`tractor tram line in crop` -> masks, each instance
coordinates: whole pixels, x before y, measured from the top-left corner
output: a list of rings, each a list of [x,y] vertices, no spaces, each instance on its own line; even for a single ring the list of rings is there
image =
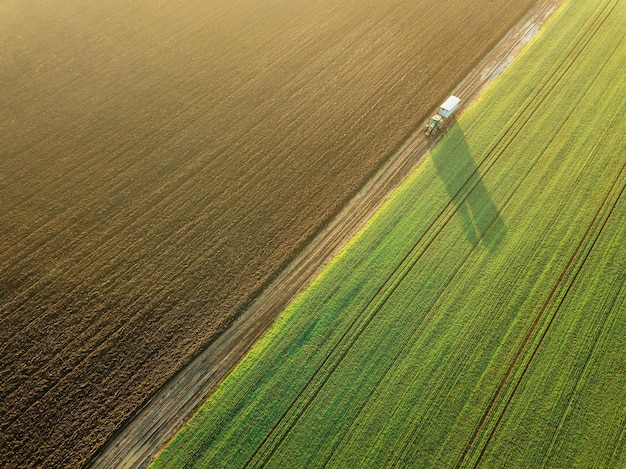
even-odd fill
[[[603,317],[586,358],[585,363],[577,378],[576,383],[573,387],[567,399],[568,404],[558,424],[550,441],[550,444],[546,452],[542,462],[541,467],[546,467],[547,461],[550,457],[553,451],[556,442],[563,427],[565,421],[571,413],[572,396],[579,392],[584,378],[590,369],[589,365],[592,359],[596,354],[601,337],[606,333],[606,327],[610,314],[613,310],[618,299],[622,296],[626,294],[626,277],[620,290],[617,290],[610,303],[610,307],[607,308],[608,313]],[[507,406],[508,406],[512,399],[508,399]],[[480,455],[484,454],[484,450]]]
[[[552,73],[518,113],[514,120],[496,142],[454,195],[439,213],[392,273],[376,292],[361,312],[355,318],[299,393],[263,440],[246,465],[263,466],[268,462],[323,388],[328,380],[366,329],[438,236],[454,217],[459,207],[465,202],[476,186],[495,164],[527,123],[540,108],[542,104],[567,73],[588,45],[615,8],[619,0],[605,2],[589,25],[572,46],[571,51],[554,69]],[[469,443],[459,462],[459,468],[463,463],[473,445]],[[514,363],[503,380],[502,388],[516,367]],[[485,422],[481,422],[471,440],[476,439]],[[525,347],[536,328],[535,323],[524,343]],[[492,403],[484,415],[485,421],[491,409]],[[546,310],[552,298],[552,294],[543,309]],[[366,311],[373,307],[372,312],[367,316]],[[564,125],[565,119],[559,126]],[[333,359],[338,352],[338,357]]]
[[[514,357],[498,388],[493,396],[463,453],[457,467],[463,467],[471,451],[475,449],[475,442],[479,437],[496,403],[507,388],[511,377],[519,370],[520,363],[530,342],[568,274],[573,270],[573,266],[590,235],[591,231],[598,223],[598,219],[605,209],[610,197],[615,191],[617,184],[623,176],[626,166],[625,162],[605,197],[588,228],[565,268],[542,307],[532,326],[528,331],[521,346]],[[479,455],[473,466],[477,467],[502,418],[527,370],[537,352],[570,288],[576,279],[614,209],[624,192],[626,186],[622,185],[619,194],[611,204],[598,232],[594,235],[588,250],[584,251],[583,259],[577,268],[575,273],[565,288],[565,292],[542,332],[538,342],[533,349],[530,357],[523,368],[496,421],[488,436],[487,442],[483,445]],[[609,10],[611,2],[607,2],[601,12],[593,21],[591,26],[576,43],[573,50],[586,38],[582,46],[576,51],[576,55],[559,80],[573,64],[616,6],[619,0],[615,0]],[[612,126],[607,126],[602,134],[608,133]],[[621,116],[621,112],[614,120],[618,121]]]
[[[615,447],[611,455],[611,459],[610,460],[612,464],[618,456],[618,452],[620,448],[626,441],[626,414],[621,422],[619,434],[618,440],[617,438],[618,443]]]
[[[522,380],[539,349],[553,322],[560,308],[585,264],[604,228],[624,194],[626,187],[626,183],[621,185],[621,189],[616,190],[619,181],[623,179],[626,169],[625,162],[610,188],[605,195],[585,233],[544,303],[531,327],[528,331],[521,346],[514,357],[506,373],[488,406],[457,467],[461,467],[486,423],[498,400],[509,385],[509,380],[519,368],[528,345],[541,324],[545,314],[552,304],[559,291],[564,291],[554,311],[547,321],[546,327],[542,330],[538,342],[532,349],[530,357],[521,369],[521,374],[515,381],[513,389],[508,396],[503,408],[498,415],[497,420],[490,432],[487,442],[483,445],[474,467],[477,466],[512,400]],[[611,124],[604,129],[598,141],[601,142],[612,129]],[[612,118],[612,123],[619,122],[623,115],[622,111]],[[591,154],[587,161],[592,160],[595,155]],[[612,201],[612,197],[617,191],[618,195]],[[591,233],[595,227],[599,227],[595,233]],[[578,265],[576,263],[578,259],[582,259]],[[570,275],[575,269],[574,273],[568,281]]]
[[[626,188],[626,184],[621,184],[621,189],[615,190],[623,178],[626,168],[625,162],[610,188],[606,194],[593,219],[569,260],[567,264],[525,336],[498,388],[489,403],[479,423],[456,468],[464,466],[472,450],[476,451],[476,443],[493,411],[501,406],[496,405],[498,401],[504,400],[495,422],[488,432],[487,441],[482,445],[477,458],[471,467],[478,467],[488,446],[511,402],[520,384],[533,361],[568,294],[578,277],[618,203],[622,197]],[[554,310],[546,318],[546,313],[555,304]],[[534,342],[535,332],[539,332],[538,339]],[[505,392],[512,386],[511,392]],[[558,303],[554,300],[560,296]],[[612,197],[617,191],[617,196]],[[524,359],[529,352],[529,357]],[[545,321],[545,326],[541,327]]]

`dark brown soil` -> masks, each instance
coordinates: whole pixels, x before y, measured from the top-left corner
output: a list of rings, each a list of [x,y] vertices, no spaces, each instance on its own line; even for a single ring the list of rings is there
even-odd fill
[[[171,377],[220,334],[310,241],[401,145],[436,105],[532,4],[534,0],[429,1],[329,0],[271,0],[131,2],[10,0],[0,6],[0,462],[6,466],[77,466],[86,464],[137,409]]]

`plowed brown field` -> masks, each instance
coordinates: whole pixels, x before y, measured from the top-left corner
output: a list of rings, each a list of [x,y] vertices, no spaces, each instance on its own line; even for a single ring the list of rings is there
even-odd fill
[[[137,408],[229,324],[364,183],[466,73],[535,0],[425,1],[333,0],[135,1],[9,0],[0,5],[0,462],[7,466],[73,466],[85,464]]]

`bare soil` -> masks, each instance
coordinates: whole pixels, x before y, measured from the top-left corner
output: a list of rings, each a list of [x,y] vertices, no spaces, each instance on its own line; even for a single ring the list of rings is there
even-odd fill
[[[429,145],[419,137],[423,121],[451,90],[466,98],[479,91],[522,40],[519,35],[499,43],[504,55],[478,66],[484,71],[454,88],[535,1],[512,1],[450,2],[353,0],[347,2],[274,0],[132,2],[43,2],[9,0],[0,5],[0,458],[4,466],[84,466],[100,454],[97,464],[146,464],[293,297],[409,171]],[[546,0],[534,6],[540,13],[556,2]],[[148,423],[136,423],[152,408]],[[537,24],[521,21],[520,28]]]

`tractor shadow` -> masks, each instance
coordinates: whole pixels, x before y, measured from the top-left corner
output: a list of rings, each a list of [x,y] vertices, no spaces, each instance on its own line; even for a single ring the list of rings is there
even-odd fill
[[[456,216],[470,245],[475,246],[482,242],[485,247],[491,251],[496,251],[506,237],[506,226],[497,207],[484,184],[482,178],[485,168],[478,168],[468,145],[462,128],[457,122],[447,131],[446,138],[441,141],[430,151],[436,170],[456,208]]]

